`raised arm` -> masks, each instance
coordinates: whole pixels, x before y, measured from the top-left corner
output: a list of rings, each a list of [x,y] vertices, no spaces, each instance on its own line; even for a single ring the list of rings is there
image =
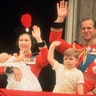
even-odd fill
[[[62,40],[62,34],[64,25],[63,21],[64,23],[64,20],[66,17],[69,11],[69,10],[68,6],[67,1],[61,0],[60,3],[57,3],[57,19],[52,23],[51,30],[49,37],[49,42],[52,43],[54,41],[60,41],[61,43],[56,49],[57,51],[63,54],[66,49],[70,47],[70,43],[69,45],[63,38]]]
[[[40,53],[37,57],[36,55],[36,61],[39,67],[43,68],[44,67],[48,65],[47,54],[48,56],[48,50],[47,46],[44,39],[43,41],[41,37],[41,32],[40,27],[39,27],[35,25],[34,24],[32,34],[35,39],[36,39],[38,47],[40,51]]]
[[[57,3],[57,18],[55,22],[63,22],[67,15],[69,11],[68,5],[67,1],[61,0],[60,3]]]
[[[54,53],[55,49],[59,44],[60,46],[60,42],[59,41],[55,41],[50,45],[48,53],[48,60],[51,66],[53,67],[56,60],[54,58]]]
[[[37,43],[40,43],[44,41],[42,39],[41,36],[40,26],[39,28],[36,24],[35,26],[34,24],[32,34],[35,39],[36,39]]]

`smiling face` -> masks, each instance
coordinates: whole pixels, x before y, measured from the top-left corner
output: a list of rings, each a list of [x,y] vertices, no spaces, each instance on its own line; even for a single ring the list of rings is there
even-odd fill
[[[30,52],[32,46],[32,42],[30,36],[27,34],[22,34],[21,36],[20,34],[18,41],[18,45],[19,49],[25,52],[26,53]]]
[[[80,30],[81,34],[85,41],[89,41],[93,39],[96,39],[96,28],[94,28],[94,24],[93,20],[89,19],[87,20],[85,20],[81,22],[81,29]]]

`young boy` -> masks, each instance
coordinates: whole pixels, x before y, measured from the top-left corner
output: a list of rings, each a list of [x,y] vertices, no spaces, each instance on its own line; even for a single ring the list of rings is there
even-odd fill
[[[67,49],[64,53],[64,57],[63,62],[65,63],[61,64],[57,61],[54,59],[54,53],[55,49],[60,43],[59,41],[55,41],[50,45],[48,55],[48,60],[51,65],[56,72],[56,82],[53,92],[61,93],[70,94],[81,94],[85,93],[83,91],[83,86],[84,80],[83,75],[81,71],[75,68],[76,63],[77,65],[79,55],[77,50],[75,50],[72,48]]]
[[[24,59],[24,55],[23,52],[20,52],[20,54],[18,57],[15,53],[15,56],[12,56],[6,53],[1,53],[0,56],[0,66],[3,67],[1,66],[11,67],[15,67],[19,69],[22,73],[23,76],[21,80],[19,81],[14,80],[14,73],[13,72],[7,73],[6,72],[8,79],[7,78],[8,85],[7,83],[6,89],[17,90],[32,91],[42,91],[42,89],[37,78],[36,77],[32,72],[29,66],[25,64],[23,60],[21,59]]]

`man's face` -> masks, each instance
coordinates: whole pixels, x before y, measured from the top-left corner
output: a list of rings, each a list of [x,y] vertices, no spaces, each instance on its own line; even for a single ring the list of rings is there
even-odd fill
[[[81,27],[80,31],[82,36],[84,39],[84,40],[89,41],[95,38],[96,38],[96,29],[94,27],[94,22],[91,20],[86,20],[81,23]]]

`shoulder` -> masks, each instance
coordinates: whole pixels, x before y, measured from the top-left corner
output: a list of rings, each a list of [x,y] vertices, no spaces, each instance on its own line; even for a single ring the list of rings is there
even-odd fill
[[[78,74],[82,74],[83,75],[82,71],[76,68],[75,69],[77,73],[78,71]]]
[[[78,43],[80,42],[76,41],[73,41],[72,44],[75,44],[82,45]]]
[[[74,41],[72,43],[72,47],[75,49],[82,49],[82,44],[78,43],[80,42]]]
[[[57,61],[55,61],[54,64],[53,69],[57,70],[58,69],[63,68],[64,65],[60,63]]]

